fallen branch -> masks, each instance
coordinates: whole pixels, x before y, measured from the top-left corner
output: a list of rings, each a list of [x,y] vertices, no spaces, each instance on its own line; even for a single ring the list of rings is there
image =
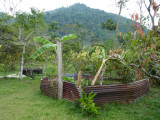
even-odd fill
[[[160,77],[159,76],[150,74],[145,68],[141,67],[142,71],[148,76],[156,80],[160,80]],[[140,67],[139,65],[134,64],[130,64],[131,66]]]
[[[93,79],[95,80],[93,80],[91,85],[95,85],[95,83],[103,68],[105,64],[105,62],[110,58],[103,60],[102,64],[100,68],[96,74],[95,78]]]
[[[100,68],[96,74],[95,78],[94,79],[91,84],[91,85],[95,85],[96,81],[98,77],[102,71],[105,65],[105,62],[109,60],[110,59],[116,59],[120,60],[120,61],[123,65],[123,62],[120,57],[120,55],[116,54],[112,54],[114,55],[110,55],[107,59],[104,59],[102,63]]]
[[[160,80],[160,77],[155,75],[153,75],[151,74],[142,67],[142,69],[141,67],[142,71],[150,77],[156,80]]]

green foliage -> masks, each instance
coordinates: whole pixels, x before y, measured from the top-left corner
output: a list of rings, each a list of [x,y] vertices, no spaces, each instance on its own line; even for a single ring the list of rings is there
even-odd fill
[[[40,11],[36,9],[32,8],[31,9],[31,13],[21,12],[17,12],[16,15],[14,23],[15,27],[18,27],[16,28],[20,27],[26,30],[35,29],[35,30],[39,27],[44,24],[43,13]]]
[[[128,68],[133,69],[133,72],[136,69],[139,71],[135,72],[137,75],[136,79],[141,79],[145,77],[149,77],[150,79],[155,80],[158,82],[160,80],[159,71],[160,70],[158,67],[160,63],[158,62],[159,56],[160,55],[158,51],[159,51],[159,47],[158,44],[159,38],[154,37],[156,32],[154,34],[154,31],[150,31],[144,36],[142,36],[140,31],[136,31],[134,34],[130,32],[126,33],[128,34],[123,35],[123,41],[125,41],[121,43],[122,47],[126,49],[126,51],[121,55],[121,59],[125,62],[124,63]]]
[[[7,25],[11,24],[13,16],[10,15],[6,13],[1,12],[0,15],[0,21],[1,25],[4,24],[9,24]]]
[[[54,48],[58,45],[54,44],[48,40],[44,39],[45,38],[34,37],[33,39],[39,42],[44,44],[44,45],[37,49],[31,56],[31,58],[35,59],[36,58],[42,54],[49,48]],[[67,35],[63,37],[62,38],[61,40],[62,42],[66,40],[73,39],[77,37],[75,34],[71,34]]]
[[[69,54],[71,54],[71,58],[70,58],[72,62],[73,67],[75,68],[76,72],[80,70],[84,72],[84,73],[95,74],[96,74],[96,73],[100,67],[101,64],[103,59],[107,56],[106,55],[104,47],[100,46],[96,46],[92,47],[88,48],[90,49],[79,51],[81,52],[75,52],[73,51]]]
[[[52,21],[49,25],[49,32],[55,32],[59,29],[58,24],[56,21]]]
[[[76,42],[77,41],[81,44],[81,48],[82,47],[86,46],[84,45],[85,41],[84,40],[90,36],[91,37],[89,32],[87,30],[81,23],[77,22],[76,24],[67,24],[62,27],[63,28],[60,33],[61,34],[65,34],[69,32],[70,34],[70,32],[76,34],[77,36]]]
[[[57,36],[57,31],[60,29],[57,22],[56,21],[52,21],[52,22],[48,24],[48,31],[47,32],[50,37],[50,39],[56,42],[55,39],[58,35]]]
[[[72,56],[71,57],[72,63],[77,73],[78,73],[78,71],[83,69],[85,66],[86,65],[89,63],[90,57],[86,51],[83,50],[78,53],[73,51],[71,53]]]
[[[130,66],[121,62],[120,60],[116,59],[109,59],[106,63],[106,69],[105,71],[108,76],[110,75],[108,74],[110,71],[110,74],[113,73],[110,77],[113,78],[117,78],[121,79],[120,82],[123,83],[129,83],[134,81],[135,80],[135,76],[133,67]]]
[[[81,79],[81,87],[88,86],[90,85],[89,80]]]
[[[49,48],[54,48],[58,45],[54,44],[46,44],[42,46],[35,51],[31,56],[32,59],[34,59],[41,55],[42,54]]]
[[[43,44],[51,44],[53,43],[48,40],[43,38],[37,37],[33,37],[33,41],[34,40]]]
[[[97,107],[93,101],[93,99],[96,95],[97,94],[93,94],[93,91],[89,93],[88,97],[87,95],[83,90],[82,92],[82,98],[76,100],[80,102],[81,102],[82,112],[85,112],[89,114],[96,115],[100,114],[99,111],[99,107]]]
[[[65,73],[72,72],[72,67],[73,69],[71,58],[71,51],[78,52],[79,52],[83,49],[82,48],[79,42],[80,41],[74,40],[70,40],[68,41],[64,41],[62,44],[63,48],[62,46],[62,51],[63,55],[62,53],[63,65],[63,72]]]
[[[62,43],[63,47],[62,48],[63,52],[62,50],[63,54],[65,54],[69,56],[71,51],[74,51],[79,53],[82,49],[82,48],[79,42],[75,40],[69,40],[71,41],[66,41]]]
[[[114,40],[112,39],[108,40],[105,42],[105,49],[106,53],[109,53],[109,50],[113,49]]]
[[[88,65],[86,67],[86,71],[88,68],[90,74],[95,75],[96,73],[99,69],[102,63],[103,59],[107,58],[106,57],[106,53],[104,47],[100,46],[93,46],[95,47],[90,47],[89,52],[90,58],[89,62],[90,61]]]
[[[20,54],[18,54],[20,51],[20,47],[17,45],[16,45],[14,41],[15,41],[14,31],[15,30],[11,29],[10,24],[10,20],[12,17],[8,15],[4,14],[1,14],[0,17],[0,59],[1,57],[0,62],[1,68],[3,68],[3,72],[4,71],[6,75],[7,73],[7,72],[11,70],[12,67],[14,69],[15,64],[17,64],[20,56]],[[3,21],[4,20],[6,21]]]
[[[73,78],[68,77],[64,77],[63,75],[63,80],[70,82],[74,82],[73,83],[75,82]]]
[[[60,41],[64,42],[64,41],[77,38],[77,35],[73,34],[69,34],[67,35],[66,35],[60,39],[62,40]]]
[[[101,24],[102,25],[102,29],[105,29],[110,31],[114,31],[116,28],[116,24],[113,23],[112,19],[108,19],[105,24],[103,21]]]

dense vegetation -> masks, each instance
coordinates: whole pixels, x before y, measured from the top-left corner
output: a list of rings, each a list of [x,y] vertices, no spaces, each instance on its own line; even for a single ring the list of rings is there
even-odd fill
[[[142,16],[137,14],[132,15],[132,20],[120,16],[121,12],[117,15],[94,9],[89,8],[82,4],[76,4],[67,8],[62,8],[52,11],[45,12],[32,8],[30,13],[22,12],[18,11],[11,15],[5,12],[0,14],[0,90],[0,97],[0,119],[11,119],[12,115],[7,118],[7,112],[10,105],[12,108],[12,112],[15,110],[22,113],[18,116],[16,112],[12,113],[16,119],[28,119],[32,118],[39,119],[40,113],[44,115],[41,119],[53,119],[53,115],[56,120],[59,116],[55,111],[54,115],[51,106],[58,112],[64,111],[64,117],[60,115],[61,118],[74,119],[82,118],[87,119],[93,119],[90,115],[89,118],[82,116],[79,112],[75,113],[75,110],[71,110],[68,108],[70,104],[74,109],[78,110],[78,108],[74,108],[74,104],[67,102],[63,100],[58,102],[47,97],[41,96],[38,79],[40,80],[43,76],[34,76],[34,74],[30,74],[29,77],[23,78],[22,74],[25,63],[33,63],[31,64],[41,63],[45,64],[45,75],[52,78],[52,75],[57,75],[57,62],[59,64],[57,52],[58,45],[55,43],[62,43],[62,60],[63,73],[73,73],[78,74],[77,86],[81,89],[82,86],[78,83],[83,83],[82,74],[89,74],[93,76],[97,75],[97,78],[93,80],[89,82],[89,85],[95,85],[97,79],[99,79],[98,84],[102,85],[106,83],[105,80],[111,80],[116,79],[121,83],[127,83],[146,78],[150,80],[152,84],[160,85],[160,21],[156,27],[154,19],[158,15],[157,12],[160,5],[156,4],[153,0],[149,0],[150,4],[146,8],[150,16],[142,18]],[[159,89],[153,88],[147,97],[132,105],[114,104],[108,104],[103,107],[105,111],[101,110],[102,115],[94,119],[108,118],[109,119],[116,119],[118,115],[120,119],[155,119],[159,118]],[[99,113],[91,98],[93,98],[94,94],[88,97],[84,94],[85,98],[80,100],[81,101],[86,100],[92,103],[85,108],[86,103],[83,104],[84,109],[94,110],[94,113]],[[7,79],[7,74],[18,73],[21,80],[16,79]],[[152,28],[144,33],[145,24],[149,20],[151,20]],[[118,3],[120,12],[127,1],[120,0]],[[17,101],[21,104],[20,111],[16,109]],[[45,112],[42,109],[48,110],[50,107],[50,111]],[[145,111],[140,111],[142,106]],[[1,112],[4,108],[6,112]],[[66,113],[71,113],[68,117]],[[48,105],[46,100],[50,101]],[[37,114],[40,108],[41,112]],[[53,105],[57,104],[58,108]],[[152,15],[150,11],[155,14]],[[35,114],[31,114],[32,111]],[[134,112],[134,116],[131,114]]]
[[[2,59],[0,59],[1,65],[5,75],[10,68],[14,69],[17,64],[21,64],[21,74],[22,72],[24,63],[36,61],[37,62],[45,62],[47,67],[47,62],[51,60],[56,62],[56,50],[53,48],[49,50],[45,51],[47,48],[51,47],[51,44],[55,45],[56,41],[55,38],[59,36],[60,37],[65,34],[72,33],[77,34],[77,38],[68,41],[64,41],[62,49],[63,51],[63,73],[70,72],[78,73],[79,71],[90,74],[95,75],[101,65],[103,60],[109,57],[114,56],[114,54],[118,54],[118,58],[122,60],[118,64],[117,61],[111,60],[107,61],[105,69],[103,74],[111,77],[112,76],[118,77],[120,79],[133,81],[133,80],[145,78],[147,76],[153,79],[155,79],[158,83],[160,70],[159,69],[159,28],[151,30],[146,33],[144,31],[143,23],[139,24],[137,22],[138,18],[138,14],[131,17],[135,18],[131,20],[121,17],[118,22],[121,23],[117,30],[119,35],[114,38],[118,38],[117,44],[113,43],[113,37],[114,29],[117,29],[116,25],[116,21],[117,15],[94,9],[89,8],[83,4],[76,4],[67,8],[61,8],[56,10],[43,13],[44,12],[31,8],[31,13],[19,12],[15,13],[15,16],[11,16],[5,13],[2,13],[0,19],[0,32],[1,36],[0,43],[0,55]],[[33,53],[36,49],[40,50],[38,54],[36,59],[34,60],[30,58]],[[33,37],[38,36],[45,38],[41,40],[33,42]],[[51,43],[50,46],[45,45],[39,48],[42,44],[46,44],[47,43]],[[136,69],[143,72],[136,73],[135,70]],[[131,26],[129,26],[126,20],[129,20]],[[128,30],[124,25],[127,24]],[[48,38],[47,42],[43,41]],[[133,30],[137,31],[133,34]],[[111,39],[109,36],[112,35]],[[42,55],[38,57],[41,53]]]

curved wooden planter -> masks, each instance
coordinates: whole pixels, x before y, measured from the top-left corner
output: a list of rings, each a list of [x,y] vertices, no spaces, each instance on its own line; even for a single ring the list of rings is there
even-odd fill
[[[132,83],[126,84],[120,84],[106,85],[102,85],[88,86],[83,88],[83,92],[84,90],[88,95],[92,90],[94,94],[95,92],[96,94],[95,98],[94,96],[94,101],[96,104],[97,105],[101,105],[110,102],[120,102],[129,103],[133,102],[142,96],[144,96],[150,89],[150,83],[148,79],[144,79],[142,80],[136,81]],[[63,98],[73,102],[76,98],[77,99],[81,98],[81,93],[75,84],[70,82],[64,81],[63,84]],[[48,78],[43,78],[41,81],[41,83],[40,88],[43,93],[51,97],[57,97],[57,85],[56,81],[52,82],[47,79]]]

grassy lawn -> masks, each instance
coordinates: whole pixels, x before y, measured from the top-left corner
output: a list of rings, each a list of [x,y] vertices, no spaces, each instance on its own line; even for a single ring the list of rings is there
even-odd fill
[[[100,111],[101,114],[97,116],[87,116],[83,114],[82,115],[81,109],[75,106],[75,104],[65,100],[58,101],[57,99],[54,99],[46,96],[42,94],[39,87],[40,87],[40,80],[42,76],[37,76],[34,81],[33,79],[27,77],[22,80],[22,81],[18,79],[0,79],[0,120],[159,120],[160,118],[160,88],[154,88],[152,87],[150,92],[144,97],[143,97],[132,104],[109,103],[109,104],[104,105]]]

